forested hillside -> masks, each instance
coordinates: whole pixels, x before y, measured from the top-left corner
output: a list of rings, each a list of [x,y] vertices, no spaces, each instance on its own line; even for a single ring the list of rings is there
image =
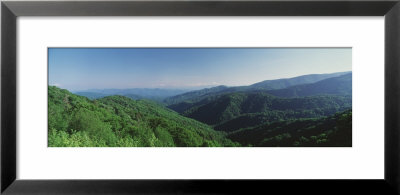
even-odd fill
[[[241,92],[222,95],[218,97],[206,99],[195,103],[182,103],[175,105],[171,105],[170,108],[179,112],[188,117],[192,118],[210,125],[215,125],[218,130],[230,131],[250,125],[255,125],[270,121],[274,121],[303,118],[315,118],[332,115],[338,112],[351,108],[351,96],[317,96],[301,98],[279,98],[263,92]]]
[[[301,146],[305,147],[310,146],[345,146],[349,147],[352,146],[352,111],[350,110],[344,112],[338,113],[330,117],[326,117],[315,119],[305,119],[281,121],[277,122],[263,124],[256,127],[241,129],[231,133],[227,136],[235,141],[239,142],[245,146],[276,147],[282,147]]]
[[[66,90],[52,86],[48,88],[49,135],[48,146],[53,147],[209,147],[232,146],[254,146],[258,147],[281,146],[287,147],[300,146],[352,146],[352,72],[342,72],[338,73],[315,75],[307,75],[293,78],[273,80],[260,82],[253,85],[234,87],[220,86],[187,92],[176,90],[144,89],[115,89],[80,92],[76,95]],[[118,93],[122,95],[109,95]]]
[[[111,96],[95,100],[90,100],[85,97],[79,96],[53,86],[49,86],[48,94],[49,132],[48,146],[53,147],[111,147],[140,147],[157,146],[162,147],[185,146],[195,147],[202,146],[238,146],[238,144],[226,139],[223,133],[215,131],[207,125],[192,119],[184,117],[175,112],[153,102],[146,100],[133,100],[129,98],[121,96]]]

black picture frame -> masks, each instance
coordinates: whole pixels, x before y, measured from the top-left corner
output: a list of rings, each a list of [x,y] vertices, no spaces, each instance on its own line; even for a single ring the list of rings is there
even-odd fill
[[[168,1],[107,1],[1,1],[1,8],[1,137],[0,141],[1,153],[1,193],[6,194],[179,194],[253,194],[277,192],[281,194],[296,194],[300,193],[315,194],[339,194],[356,193],[399,194],[400,188],[399,182],[400,124],[400,92],[400,7],[399,0],[343,0],[337,1],[315,0],[270,0],[248,1],[229,1],[225,0],[205,1],[176,0]],[[385,16],[385,160],[385,175],[383,180],[24,180],[16,179],[16,114],[17,64],[16,55],[17,48],[16,39],[17,28],[16,24],[18,16]]]

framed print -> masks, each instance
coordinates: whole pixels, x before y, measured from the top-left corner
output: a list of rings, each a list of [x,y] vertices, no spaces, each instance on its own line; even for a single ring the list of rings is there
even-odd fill
[[[388,194],[399,194],[398,135],[398,51],[399,1],[267,1],[3,1],[1,5],[1,58],[2,86],[1,109],[1,192],[7,194],[35,193],[44,194],[80,194],[207,193],[218,194],[267,192],[271,190],[283,193],[337,194],[346,188],[349,193],[372,192]]]

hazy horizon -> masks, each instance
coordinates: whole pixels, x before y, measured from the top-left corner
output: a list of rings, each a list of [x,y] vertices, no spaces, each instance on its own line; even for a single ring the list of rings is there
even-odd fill
[[[163,88],[159,87],[155,87],[151,88],[152,87],[147,87],[139,88],[141,87],[131,88],[95,88],[76,90],[70,90],[68,91],[75,92],[94,91],[97,90],[109,90],[113,89],[118,90],[137,89],[152,89],[171,90],[199,90],[209,88],[217,87],[219,86],[234,87],[249,86],[247,85],[241,85],[233,86],[221,84],[220,85],[202,86],[195,87],[177,88],[169,88],[167,87]],[[297,77],[302,76],[306,76],[304,75],[299,75],[297,76],[285,78],[272,79],[270,80],[288,79]],[[327,74],[338,73],[342,73],[340,72],[333,72],[331,73],[320,73],[323,74]],[[57,87],[64,89],[66,89],[62,87],[58,86]],[[345,72],[353,72],[351,71],[342,71]],[[253,84],[248,84],[251,85],[256,83],[251,83]],[[51,86],[56,86],[54,85],[48,85]],[[305,74],[308,75],[312,75],[310,74]],[[267,81],[268,80],[263,80],[263,81]],[[263,82],[262,81],[258,81],[261,82]]]
[[[312,74],[325,74],[352,71],[351,48],[49,48],[49,85],[58,87],[72,91],[80,91],[114,89],[132,89],[137,88],[158,89],[195,90],[223,85],[228,86],[244,86],[267,80],[283,79]]]

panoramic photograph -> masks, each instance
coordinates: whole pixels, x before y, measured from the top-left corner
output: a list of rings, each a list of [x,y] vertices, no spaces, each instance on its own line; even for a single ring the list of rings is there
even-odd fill
[[[48,147],[352,147],[352,48],[346,48],[48,48]]]

